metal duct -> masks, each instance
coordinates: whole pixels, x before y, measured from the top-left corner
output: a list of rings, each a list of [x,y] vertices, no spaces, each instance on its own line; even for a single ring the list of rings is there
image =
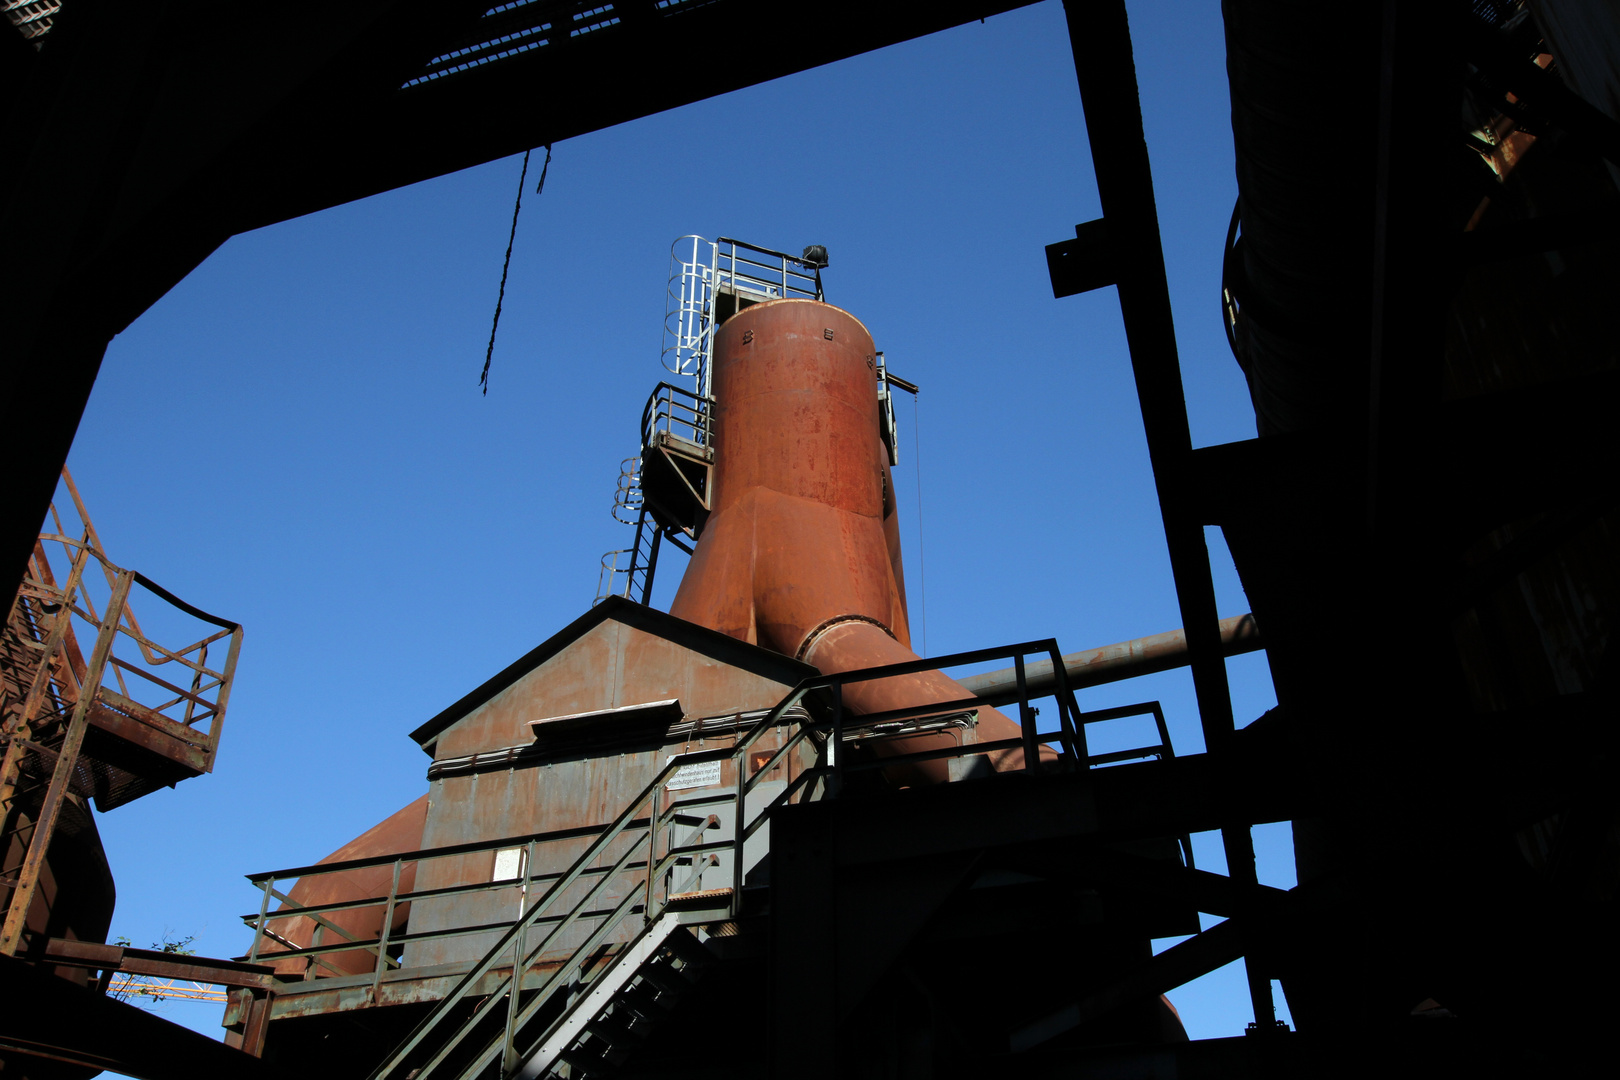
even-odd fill
[[[1185,666],[1189,661],[1185,631],[1180,629],[1062,656],[1068,685],[1072,689],[1101,685]],[[1016,702],[1018,693],[1015,669],[1010,668],[964,677],[960,684],[988,703],[1002,705]],[[1228,657],[1256,651],[1264,647],[1252,613],[1223,619],[1219,624],[1222,657]],[[1026,669],[1026,693],[1034,695],[1050,694],[1056,687],[1051,660],[1030,661]]]

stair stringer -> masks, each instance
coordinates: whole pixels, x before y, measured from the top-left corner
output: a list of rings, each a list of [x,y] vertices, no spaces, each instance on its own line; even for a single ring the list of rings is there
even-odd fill
[[[588,990],[562,1014],[525,1055],[520,1055],[521,1064],[515,1075],[525,1080],[531,1080],[544,1075],[585,1032],[590,1025],[648,962],[655,958],[666,941],[681,925],[680,913],[670,911],[648,924],[634,939],[621,950],[610,966],[592,979]]]

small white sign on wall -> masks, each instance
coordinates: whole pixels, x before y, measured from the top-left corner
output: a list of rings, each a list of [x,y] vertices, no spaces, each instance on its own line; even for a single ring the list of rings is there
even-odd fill
[[[526,852],[522,847],[496,850],[491,882],[515,880],[522,875]]]
[[[674,791],[714,786],[721,783],[721,760],[694,763],[681,766],[666,783],[666,790]]]

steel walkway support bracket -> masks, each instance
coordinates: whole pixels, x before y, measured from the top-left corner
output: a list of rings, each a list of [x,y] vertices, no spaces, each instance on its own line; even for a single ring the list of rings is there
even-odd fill
[[[132,572],[125,570],[118,575],[105,610],[97,640],[62,745],[58,748],[56,765],[38,813],[0,935],[0,954],[15,955],[23,933],[60,812],[74,777],[89,724],[89,712],[96,700],[133,579]]]
[[[1076,238],[1049,245],[1045,249],[1055,299],[1066,297],[1116,284],[1118,277],[1115,269],[1107,219],[1098,219],[1075,226]]]

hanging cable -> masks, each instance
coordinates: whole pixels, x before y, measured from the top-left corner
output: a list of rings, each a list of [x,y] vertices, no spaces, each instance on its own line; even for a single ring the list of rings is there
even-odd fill
[[[538,196],[542,193],[548,171],[551,158],[551,143],[545,144],[546,156],[542,166],[542,171],[537,186],[535,194]],[[521,177],[520,179],[520,195],[521,193]]]
[[[914,420],[913,426],[914,442],[914,462],[917,506],[917,535],[919,578],[919,609],[922,645],[921,655],[928,656],[926,620],[926,569],[924,557],[922,514],[922,490],[920,468],[920,421],[917,401],[919,395],[913,390]]]
[[[527,169],[532,151],[525,151],[505,257],[486,355],[479,383],[483,394],[487,396],[489,371],[504,299],[504,294],[521,206],[522,193],[526,182]],[[551,157],[551,144],[545,144],[546,156],[536,193],[542,192]]]

